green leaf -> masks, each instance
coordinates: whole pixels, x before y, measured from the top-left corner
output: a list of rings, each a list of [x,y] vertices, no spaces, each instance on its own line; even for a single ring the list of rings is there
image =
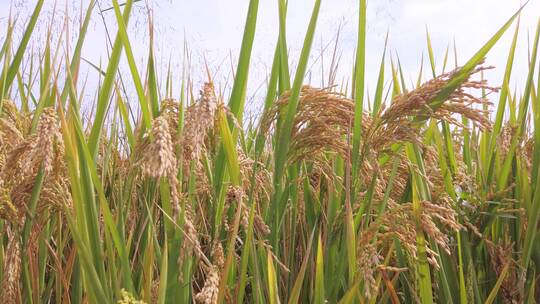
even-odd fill
[[[325,291],[324,270],[323,247],[321,236],[319,234],[318,241],[317,252],[315,270],[315,288],[314,303],[322,304],[326,303],[325,298]]]
[[[354,179],[357,175],[359,164],[359,157],[362,125],[362,121],[364,97],[365,59],[366,37],[366,0],[359,0],[359,8],[358,33],[355,62],[354,81],[354,87],[355,109],[353,127],[352,150],[352,155],[353,159],[352,166],[352,175]]]
[[[305,74],[317,21],[320,8],[321,0],[316,0],[314,6],[312,14],[304,42],[291,92],[288,103],[285,110],[285,117],[279,133],[278,143],[276,146],[274,181],[276,184],[281,186],[281,181],[287,159],[288,150],[288,146],[290,139],[297,107],[299,102],[299,97]],[[280,186],[276,187],[280,190]]]
[[[124,44],[121,33],[120,27],[115,39],[108,65],[106,75],[100,88],[93,126],[92,126],[88,140],[88,145],[91,153],[94,157],[96,155],[99,142],[105,119],[107,109],[108,109],[113,86],[118,68],[122,49]],[[123,24],[127,25],[132,8],[133,0],[128,0],[125,5],[123,19]]]

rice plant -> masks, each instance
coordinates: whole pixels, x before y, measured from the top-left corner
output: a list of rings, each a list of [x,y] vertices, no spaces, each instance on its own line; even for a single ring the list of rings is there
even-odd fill
[[[91,16],[101,9],[91,0],[82,15],[75,46],[67,52],[61,47],[67,33],[35,55],[29,45],[45,0],[39,0],[19,40],[12,35],[16,20],[10,19],[0,51],[0,270],[0,303],[529,303],[540,300],[540,97],[540,69],[537,55],[540,32],[540,19],[526,54],[515,54],[521,8],[462,65],[438,75],[428,33],[426,42],[432,72],[430,79],[420,75],[414,87],[405,83],[402,69],[383,54],[375,95],[370,99],[365,83],[366,41],[366,0],[359,0],[357,49],[349,83],[319,89],[305,80],[322,0],[315,0],[300,56],[294,70],[288,55],[286,31],[287,1],[279,0],[279,34],[260,115],[254,124],[246,122],[244,116],[251,55],[259,12],[257,0],[250,0],[241,47],[231,93],[220,92],[210,72],[203,88],[194,87],[186,74],[178,84],[169,72],[157,71],[151,42],[146,67],[141,67],[134,58],[127,27],[136,1],[112,1],[117,30],[106,66],[93,65],[101,76],[89,114],[83,110],[82,51]],[[498,63],[505,71],[503,84],[486,83],[483,76],[495,67],[484,65],[485,57],[504,34],[513,35],[506,62]],[[515,56],[528,56],[528,72],[523,88],[509,88]],[[120,59],[127,59],[129,79],[119,77]],[[122,86],[123,81],[133,84],[135,101]],[[172,86],[180,89],[179,97],[172,96]],[[387,93],[384,82],[392,83]],[[391,62],[391,74],[384,74]]]

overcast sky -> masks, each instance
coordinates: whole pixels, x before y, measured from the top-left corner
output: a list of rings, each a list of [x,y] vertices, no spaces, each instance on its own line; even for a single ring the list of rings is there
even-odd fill
[[[367,40],[367,69],[368,91],[373,92],[386,33],[390,32],[388,48],[394,60],[398,55],[408,82],[417,78],[422,54],[426,55],[426,26],[429,30],[437,63],[441,67],[445,49],[455,41],[458,51],[458,59],[461,64],[488,40],[520,6],[522,0],[380,0],[368,1]],[[197,87],[204,79],[203,63],[206,59],[215,77],[215,81],[225,87],[230,86],[232,66],[236,66],[249,0],[149,0],[139,2],[135,6],[135,17],[130,23],[130,34],[140,71],[144,68],[144,60],[148,53],[148,35],[146,5],[152,9],[155,23],[155,42],[158,52],[158,62],[164,66],[171,60],[177,80],[181,76],[184,41],[188,46],[192,57],[191,73]],[[337,33],[339,29],[338,53],[340,60],[337,82],[343,84],[350,80],[357,32],[358,0],[323,0],[312,53],[312,69],[308,77],[314,85],[321,85],[321,63],[327,71]],[[270,67],[277,37],[278,23],[277,0],[260,0],[259,11],[250,75],[248,97],[256,99],[264,89],[265,78]],[[293,0],[288,3],[287,36],[291,62],[294,68],[300,50],[313,5],[314,0]],[[521,18],[521,37],[516,54],[515,71],[511,85],[522,89],[527,69],[527,35],[533,36],[540,11],[540,0],[531,0]],[[96,64],[105,64],[107,60],[107,48],[104,22],[96,12],[93,19],[82,56]],[[18,16],[20,27],[27,19],[36,0],[0,0],[0,37],[5,36],[5,27],[11,6],[14,14]],[[495,86],[500,84],[512,33],[513,27],[488,55],[487,64],[496,65],[497,69],[488,73],[487,77]],[[63,11],[67,3],[72,20],[77,20],[81,0],[57,0],[57,6]],[[115,18],[112,9],[103,15],[111,35],[115,35]],[[45,0],[45,13],[40,20],[45,24],[50,18],[54,0]],[[89,79],[96,78],[92,69],[87,66],[84,70]],[[102,8],[110,7],[110,1],[99,0]],[[61,25],[63,15],[57,12],[55,22]],[[37,35],[43,37],[46,28],[42,25]],[[329,47],[321,60],[321,49]],[[35,48],[40,48],[43,44],[35,41]],[[430,68],[424,60],[425,71]],[[122,71],[129,73],[124,65]]]

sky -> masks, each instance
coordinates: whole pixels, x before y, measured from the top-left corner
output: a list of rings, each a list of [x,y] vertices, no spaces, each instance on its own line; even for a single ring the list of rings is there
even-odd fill
[[[427,59],[426,28],[431,37],[438,73],[441,72],[443,57],[448,46],[452,49],[455,41],[458,52],[458,61],[461,65],[490,38],[522,4],[522,0],[367,0],[366,78],[368,92],[374,91],[386,34],[388,33],[388,54],[396,63],[398,56],[408,83],[416,81],[423,55],[425,76],[431,76]],[[183,69],[189,69],[195,88],[201,86],[207,76],[203,64],[208,63],[216,84],[227,93],[232,83],[233,71],[236,67],[249,0],[144,0],[135,4],[134,15],[129,25],[129,34],[140,71],[145,67],[149,48],[148,9],[152,11],[157,64],[163,72],[171,61],[173,74],[179,84]],[[350,81],[356,43],[358,20],[358,0],[322,0],[322,4],[310,61],[310,70],[305,81],[317,86],[327,85],[327,77],[321,78],[322,74],[327,73],[335,45],[339,63],[336,80],[337,84],[345,86]],[[254,114],[260,106],[277,38],[278,24],[277,0],[260,0],[258,17],[248,85],[248,108]],[[108,10],[101,15],[94,13],[82,57],[95,64],[105,66],[108,56],[106,27],[113,39],[116,31],[114,11]],[[540,14],[540,0],[530,0],[520,20],[520,30],[514,72],[510,85],[522,91],[526,77],[527,65],[528,36],[533,37]],[[290,61],[294,71],[315,0],[290,0],[287,19],[287,37]],[[486,78],[494,85],[500,85],[514,27],[512,27],[488,55],[486,65],[495,65],[496,69],[486,72]],[[18,17],[20,29],[28,19],[36,0],[0,0],[0,40],[5,34],[9,12]],[[78,22],[81,0],[56,0],[58,11],[54,16],[54,23],[59,30],[63,22],[63,13],[66,7],[73,25]],[[40,24],[45,25],[50,21],[55,1],[45,0],[44,14],[40,17]],[[35,49],[42,49],[46,26],[39,26],[33,44]],[[90,88],[96,72],[88,63],[81,71],[88,76]],[[191,65],[184,64],[184,45],[188,46]],[[102,10],[110,6],[110,0],[98,0]],[[123,59],[120,70],[127,76],[129,71]],[[76,39],[76,31],[70,30],[71,38]],[[454,59],[451,54],[449,62],[453,68]],[[88,90],[89,98],[93,98],[94,91]],[[83,8],[89,0],[82,0]]]

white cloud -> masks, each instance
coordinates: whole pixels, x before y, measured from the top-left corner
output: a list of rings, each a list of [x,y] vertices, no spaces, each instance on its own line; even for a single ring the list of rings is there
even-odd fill
[[[429,30],[439,71],[446,47],[456,41],[459,59],[461,64],[488,40],[520,6],[520,0],[434,0],[412,0],[406,1],[383,0],[368,2],[367,72],[368,87],[372,92],[386,33],[389,29],[389,50],[394,57],[398,53],[404,72],[411,79],[416,79],[422,54],[426,55],[425,26]],[[205,58],[214,72],[218,72],[217,81],[230,84],[231,70],[236,64],[249,0],[189,0],[183,1],[149,1],[153,9],[156,25],[156,44],[161,64],[166,65],[171,57],[178,77],[180,72],[184,41],[190,46],[193,61],[192,72],[198,86],[204,79],[203,63]],[[317,58],[322,47],[326,45],[335,37],[338,27],[341,26],[339,49],[341,56],[340,69],[337,81],[348,80],[352,69],[356,39],[358,4],[356,0],[323,0],[312,57]],[[249,90],[253,95],[266,78],[266,73],[270,67],[277,36],[278,22],[277,1],[261,0],[260,4],[249,86]],[[288,42],[292,64],[299,54],[313,5],[313,0],[289,0],[288,17]],[[521,19],[521,34],[517,51],[513,83],[522,87],[526,75],[527,31],[534,33],[540,7],[540,1],[530,1]],[[98,64],[106,61],[105,33],[102,21],[98,14],[94,14],[93,21],[82,56]],[[130,33],[135,54],[141,71],[148,51],[147,29],[143,12],[144,5],[139,1],[137,17],[130,24]],[[498,66],[486,76],[496,84],[500,84],[512,33],[512,28],[488,55],[488,63]],[[312,70],[311,78],[315,85],[320,85],[320,59]],[[0,18],[5,18],[9,11],[9,0],[0,0]],[[110,30],[114,34],[114,13],[110,11],[104,15]],[[26,3],[27,10],[18,12],[23,16],[27,16],[35,0]],[[329,65],[331,52],[324,59],[325,65]],[[426,56],[424,71],[429,72]],[[68,5],[76,5],[79,1],[68,1]],[[53,1],[48,0],[46,7],[51,8]],[[100,1],[105,8],[110,1]],[[5,34],[4,26],[0,31],[0,36]],[[64,4],[58,5],[63,10]]]

